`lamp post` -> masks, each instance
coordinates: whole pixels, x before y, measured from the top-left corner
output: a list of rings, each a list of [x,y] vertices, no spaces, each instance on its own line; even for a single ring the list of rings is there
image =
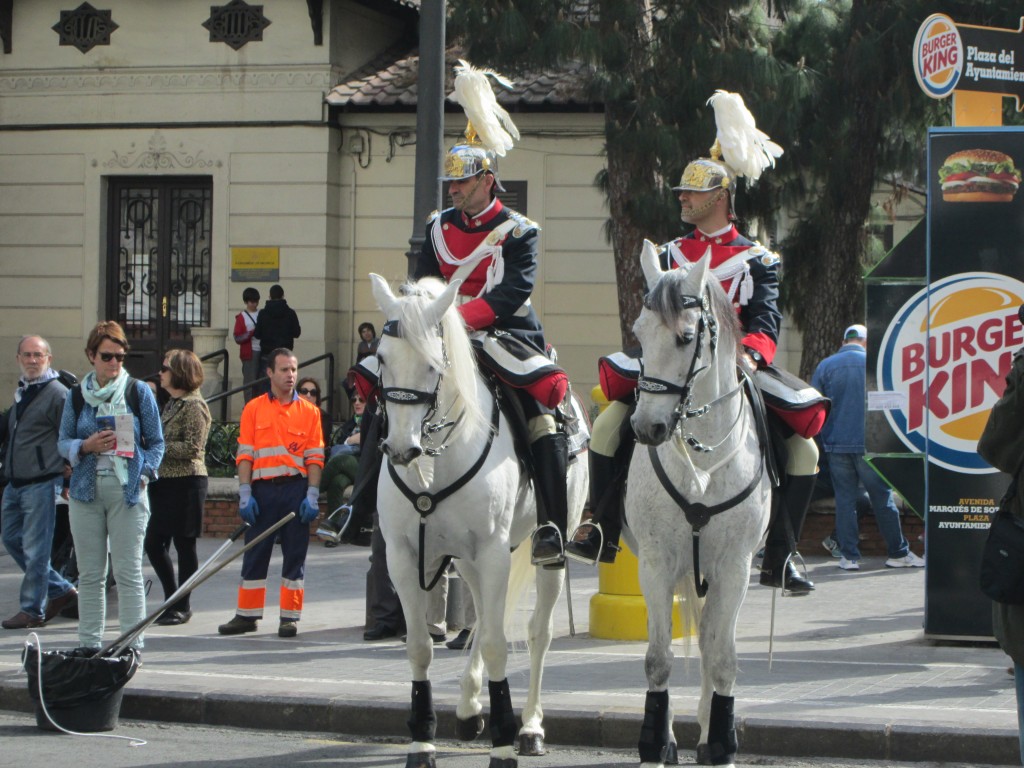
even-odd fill
[[[422,0],[420,8],[419,59],[417,95],[416,145],[414,188],[414,220],[409,250],[406,254],[408,262],[408,274],[412,274],[424,240],[424,224],[430,213],[441,207],[442,189],[439,179],[441,159],[443,155],[445,56],[445,0]]]

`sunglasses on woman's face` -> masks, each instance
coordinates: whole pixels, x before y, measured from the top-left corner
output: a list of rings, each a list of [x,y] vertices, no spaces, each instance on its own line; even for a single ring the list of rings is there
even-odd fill
[[[167,373],[171,371],[171,369],[166,365],[161,365],[160,370],[161,373]]]
[[[109,362],[116,359],[120,363],[124,361],[126,357],[126,353],[122,353],[100,352],[99,356],[103,362]]]
[[[312,396],[314,397],[318,395],[318,390],[311,388],[300,388],[298,391],[301,395]]]

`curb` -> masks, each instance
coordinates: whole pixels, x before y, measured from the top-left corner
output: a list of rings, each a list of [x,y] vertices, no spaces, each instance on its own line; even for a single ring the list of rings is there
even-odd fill
[[[1015,729],[962,729],[887,723],[856,724],[823,721],[813,722],[738,717],[736,723],[741,753],[771,756],[811,757],[906,762],[929,761],[992,765],[1019,765],[1019,741]],[[392,702],[352,701],[345,697],[260,696],[219,693],[172,692],[143,688],[127,688],[120,709],[122,718],[214,726],[303,731],[361,736],[405,736],[407,707]],[[641,712],[629,709],[613,709],[587,713],[547,708],[544,721],[549,744],[593,748],[635,748],[643,716]],[[31,713],[36,709],[25,685],[12,677],[0,680],[0,709]],[[682,753],[692,750],[700,731],[695,717],[675,716],[674,731]],[[438,732],[441,738],[454,738],[456,722],[454,706],[437,706]]]

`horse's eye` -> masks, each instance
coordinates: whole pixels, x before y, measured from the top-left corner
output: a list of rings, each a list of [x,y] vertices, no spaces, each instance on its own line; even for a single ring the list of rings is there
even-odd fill
[[[687,345],[693,342],[696,334],[691,330],[689,330],[684,332],[676,337],[676,346],[681,347]]]
[[[643,305],[645,309],[651,310],[651,303],[650,294],[645,294],[643,301]]]

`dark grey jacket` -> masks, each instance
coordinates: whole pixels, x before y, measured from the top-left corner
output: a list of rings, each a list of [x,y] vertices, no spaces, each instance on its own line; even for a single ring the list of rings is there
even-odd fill
[[[1024,456],[1024,349],[1015,353],[1004,394],[993,407],[978,445],[978,453],[994,467],[1016,478],[1016,492],[1009,501],[1009,508],[1015,517],[1024,519],[1024,479],[1020,471]],[[993,632],[1000,646],[1017,664],[1024,664],[1024,605],[1011,605],[993,602]]]
[[[26,406],[19,419],[16,406],[12,405],[7,414],[8,441],[3,464],[4,475],[13,486],[20,486],[57,477],[63,472],[65,462],[58,452],[57,443],[64,404],[68,389],[57,379],[52,379],[41,386],[39,391]]]

